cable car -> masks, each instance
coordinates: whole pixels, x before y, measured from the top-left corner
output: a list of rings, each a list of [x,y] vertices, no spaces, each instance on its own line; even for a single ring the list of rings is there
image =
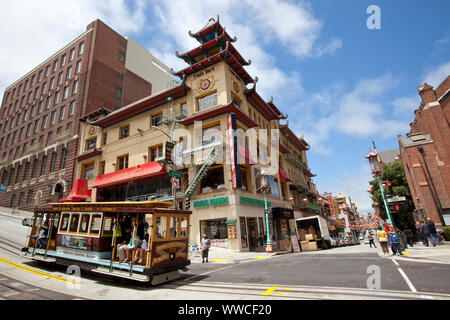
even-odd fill
[[[67,266],[78,265],[80,269],[149,283],[154,285],[180,278],[179,270],[187,271],[186,266],[190,265],[188,254],[190,211],[176,210],[173,203],[158,201],[147,201],[145,202],[100,202],[60,203],[50,204],[50,208],[39,208],[34,211],[33,221],[28,237],[26,246],[22,250],[25,257],[35,260],[50,262]],[[129,243],[138,244],[145,239],[148,246],[128,246],[124,248],[126,241],[122,242],[126,230],[121,229],[129,229],[131,233],[131,239]],[[45,237],[39,241],[38,236],[44,224],[48,228]],[[127,261],[119,261],[119,256],[128,253]],[[139,254],[140,260],[134,259]]]

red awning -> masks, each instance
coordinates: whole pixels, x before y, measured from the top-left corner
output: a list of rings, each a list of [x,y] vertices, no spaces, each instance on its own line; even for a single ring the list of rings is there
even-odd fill
[[[288,176],[285,171],[280,168],[279,169],[279,176],[281,180],[286,180],[288,182],[292,182],[292,180],[288,178]]]
[[[92,196],[91,195],[92,190],[88,190],[88,187],[87,180],[83,179],[77,179],[74,184],[69,194],[66,198],[60,199],[59,202],[76,202],[85,201]]]
[[[137,180],[154,177],[161,176],[167,174],[163,167],[157,162],[150,162],[145,164],[134,167],[128,168],[110,173],[99,176],[97,176],[95,182],[92,187],[94,188],[107,187],[121,184]]]

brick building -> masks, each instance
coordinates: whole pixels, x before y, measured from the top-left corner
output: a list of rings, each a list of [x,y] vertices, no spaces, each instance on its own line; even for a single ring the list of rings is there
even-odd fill
[[[414,215],[416,220],[430,217],[439,228],[445,222],[447,226],[450,222],[450,101],[450,75],[435,89],[426,83],[417,89],[422,101],[419,107],[415,112],[415,119],[410,125],[411,129],[405,138],[399,135],[400,156],[405,168],[405,172],[416,209]]]
[[[5,89],[0,111],[0,181],[6,191],[0,193],[0,207],[17,207],[23,210],[31,210],[34,206],[60,199],[69,192],[73,182],[75,159],[78,152],[79,118],[102,106],[106,109],[115,110],[150,94],[155,90],[162,90],[173,83],[169,73],[162,70],[170,70],[157,60],[147,51],[131,39],[123,37],[98,19],[87,26],[86,31]]]

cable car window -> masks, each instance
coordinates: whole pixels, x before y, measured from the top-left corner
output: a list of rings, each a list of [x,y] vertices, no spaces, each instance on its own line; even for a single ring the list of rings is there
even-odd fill
[[[68,214],[63,214],[62,220],[61,223],[60,231],[67,231],[68,226],[69,222],[69,219],[70,215]]]
[[[167,222],[167,218],[164,216],[158,216],[156,220],[155,236],[157,239],[161,239],[165,238]]]
[[[177,227],[178,228],[179,217],[171,217],[170,220],[170,225],[169,232],[170,238],[176,238],[178,233]]]
[[[79,232],[83,233],[87,233],[88,231],[90,215],[86,214],[85,213],[82,217],[81,221],[80,228]]]
[[[90,233],[99,234],[100,228],[101,228],[101,224],[102,220],[101,215],[93,215],[92,218],[91,222]]]
[[[103,235],[111,235],[113,232],[113,218],[104,218],[103,227]]]
[[[72,214],[71,220],[70,223],[69,231],[72,232],[77,232],[78,228],[78,225],[80,216],[77,214]]]
[[[187,237],[188,222],[186,217],[182,217],[181,219],[180,230],[180,236],[183,237]]]

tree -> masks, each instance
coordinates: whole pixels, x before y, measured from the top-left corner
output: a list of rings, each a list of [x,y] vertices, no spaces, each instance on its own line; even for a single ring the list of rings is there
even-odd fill
[[[404,170],[403,163],[396,162],[390,165],[383,165],[380,177],[381,181],[387,182],[391,182],[391,187],[387,187],[384,189],[386,201],[387,202],[391,218],[395,226],[403,230],[408,226],[411,230],[415,230],[415,223],[413,215],[413,212],[415,208]],[[372,194],[372,201],[377,202],[380,210],[381,218],[387,219],[387,216],[378,182],[376,179],[369,182],[373,191]],[[398,203],[390,204],[386,200],[394,196],[405,197],[406,201]]]

